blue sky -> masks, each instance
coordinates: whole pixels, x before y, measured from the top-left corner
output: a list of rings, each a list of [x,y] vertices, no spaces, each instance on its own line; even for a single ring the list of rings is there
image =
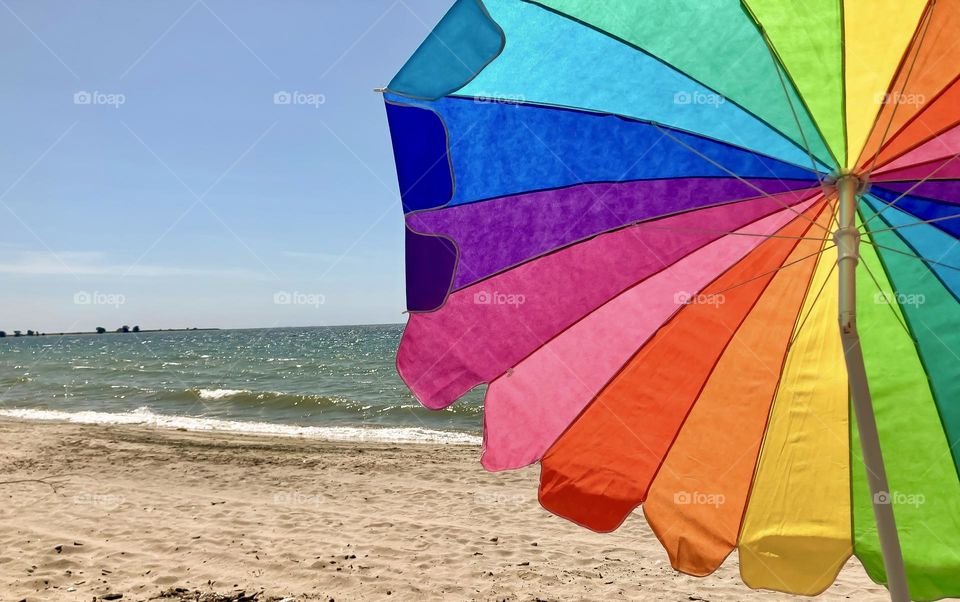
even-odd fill
[[[372,89],[386,84],[449,7],[452,0],[284,0],[58,1],[0,0],[0,75],[5,83],[0,88],[0,330],[33,329],[49,332],[138,324],[142,327],[256,327],[403,322],[403,223],[382,99]]]

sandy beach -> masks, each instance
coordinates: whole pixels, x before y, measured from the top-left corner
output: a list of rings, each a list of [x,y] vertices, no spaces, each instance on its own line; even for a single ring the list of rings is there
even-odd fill
[[[35,422],[0,420],[0,600],[409,600],[786,600],[799,598],[747,589],[740,583],[735,556],[710,578],[698,579],[676,573],[639,512],[614,534],[594,534],[547,513],[536,502],[537,467],[498,475],[485,472],[478,463],[478,447],[327,442],[312,440],[109,426]],[[825,600],[884,600],[886,590],[872,583],[853,559],[833,587],[820,597]]]

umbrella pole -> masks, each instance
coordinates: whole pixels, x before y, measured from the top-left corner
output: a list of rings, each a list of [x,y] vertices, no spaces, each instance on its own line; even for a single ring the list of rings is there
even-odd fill
[[[856,417],[864,462],[872,495],[874,511],[887,579],[887,588],[894,602],[910,601],[891,498],[886,477],[873,408],[856,321],[856,269],[859,259],[860,234],[856,226],[857,203],[861,181],[854,175],[844,175],[839,178],[836,185],[839,193],[839,226],[834,236],[838,251],[839,293],[839,324],[844,350],[850,390]]]

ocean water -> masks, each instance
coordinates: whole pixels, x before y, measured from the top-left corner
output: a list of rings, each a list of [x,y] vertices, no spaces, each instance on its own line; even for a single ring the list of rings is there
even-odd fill
[[[175,332],[0,338],[0,415],[32,419],[146,425],[194,430],[218,430],[325,438],[405,442],[479,443],[482,421],[482,391],[473,391],[448,409],[436,412],[423,408],[401,381],[395,370],[395,354],[402,331],[401,324],[339,327]]]

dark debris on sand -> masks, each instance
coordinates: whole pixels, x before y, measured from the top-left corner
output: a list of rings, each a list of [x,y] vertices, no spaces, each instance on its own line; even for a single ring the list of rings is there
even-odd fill
[[[179,602],[280,602],[293,599],[274,596],[265,596],[263,591],[252,593],[240,590],[227,594],[211,592],[203,592],[181,587],[175,587],[163,591],[151,600],[163,600]]]

